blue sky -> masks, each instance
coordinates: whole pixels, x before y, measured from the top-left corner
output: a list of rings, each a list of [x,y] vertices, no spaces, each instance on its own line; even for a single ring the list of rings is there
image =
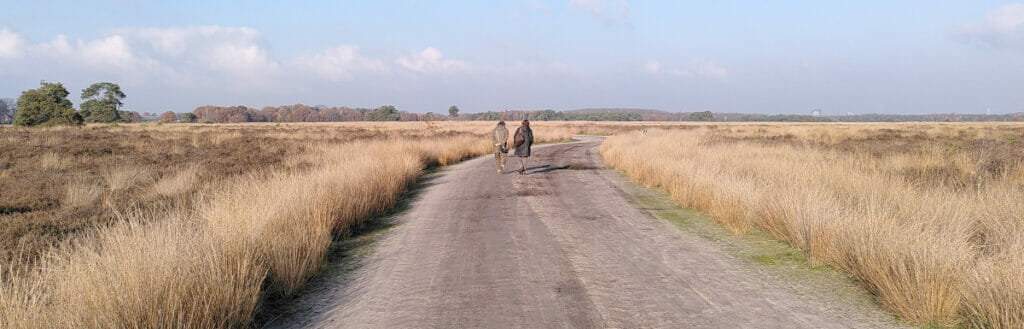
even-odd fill
[[[449,105],[457,105],[466,112],[508,109],[568,109],[594,107],[656,108],[665,110],[776,113],[806,113],[818,107],[827,114],[860,113],[978,113],[990,108],[993,113],[1024,112],[1024,3],[997,1],[627,1],[620,0],[518,1],[337,1],[247,2],[90,0],[84,1],[5,1],[0,4],[0,97],[16,97],[24,90],[37,87],[40,80],[63,82],[75,97],[93,81],[118,82],[128,95],[125,108],[142,112],[189,111],[199,105],[243,105],[254,107],[297,103],[368,107],[390,104],[412,112],[445,112]]]

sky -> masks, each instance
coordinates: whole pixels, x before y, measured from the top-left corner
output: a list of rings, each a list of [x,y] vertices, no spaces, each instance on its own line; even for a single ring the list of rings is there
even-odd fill
[[[496,0],[492,1],[138,1],[123,0],[36,1],[0,0],[0,97],[14,98],[43,81],[63,83],[77,106],[81,90],[98,81],[116,82],[126,94],[125,109],[141,112],[190,111],[200,105],[240,105],[256,107],[296,104],[361,107],[393,105],[404,111],[446,113],[449,106],[458,105],[463,113],[510,109],[644,108],[678,112],[696,111],[804,114],[819,108],[824,114],[867,113],[1007,113],[1024,111],[1024,3],[982,0],[968,1],[759,1]]]

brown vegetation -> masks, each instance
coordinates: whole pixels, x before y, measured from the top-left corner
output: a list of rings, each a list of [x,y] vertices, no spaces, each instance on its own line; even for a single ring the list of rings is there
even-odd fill
[[[383,212],[415,180],[425,165],[450,163],[492,150],[485,134],[494,123],[458,124],[389,123],[385,124],[353,124],[101,126],[36,129],[0,128],[2,203],[4,270],[0,272],[0,328],[163,327],[209,328],[247,326],[262,298],[292,294],[320,268],[331,241],[353,224]],[[568,139],[567,130],[537,133],[539,142]]]
[[[764,230],[804,250],[814,264],[832,265],[851,274],[873,293],[884,307],[917,324],[955,324],[996,328],[1024,328],[1024,201],[1024,127],[1012,124],[736,124],[707,126],[688,130],[653,130],[610,137],[600,149],[607,162],[641,183],[662,187],[681,205],[709,212],[713,218],[740,235],[753,228]]]
[[[0,327],[236,327],[248,325],[263,299],[292,294],[319,268],[332,241],[352,225],[387,210],[426,165],[450,163],[491,150],[486,137],[494,122],[364,122],[319,124],[140,125],[70,127],[38,129],[0,128],[0,252],[6,265],[0,274]],[[1024,126],[1005,124],[717,124],[533,122],[538,142],[563,141],[578,133],[612,135],[600,149],[607,162],[644,184],[662,186],[679,204],[707,211],[718,221],[740,234],[753,229],[764,230],[806,251],[811,262],[833,266],[852,274],[886,307],[909,321],[924,324],[956,324],[1007,329],[1024,325],[1024,280],[1024,216]]]
[[[161,114],[159,122],[164,123],[174,123],[178,121],[177,114],[173,112],[169,111],[168,111]]]
[[[0,226],[0,262],[7,264],[32,260],[51,245],[86,228],[117,221],[127,213],[172,208],[190,208],[196,193],[218,186],[224,179],[243,174],[296,168],[310,164],[294,160],[307,151],[309,141],[281,137],[295,128],[257,127],[252,128],[199,126],[162,128],[126,125],[118,127],[96,126],[43,129],[7,128],[0,130],[0,160],[3,164],[0,176],[0,217],[5,225]],[[352,139],[371,136],[369,132],[353,128],[343,139]],[[342,129],[336,134],[309,134],[325,139],[341,135]]]

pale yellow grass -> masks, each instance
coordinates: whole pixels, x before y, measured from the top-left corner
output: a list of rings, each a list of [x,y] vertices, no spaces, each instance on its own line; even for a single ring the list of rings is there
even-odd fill
[[[37,164],[41,169],[48,170],[58,170],[66,168],[68,165],[70,160],[63,156],[59,154],[52,152],[47,152],[37,157]]]
[[[0,328],[227,328],[249,326],[261,296],[292,294],[321,267],[332,238],[356,222],[386,211],[428,165],[453,163],[464,158],[490,152],[490,142],[477,136],[460,135],[447,137],[391,138],[325,146],[309,155],[315,168],[303,171],[273,173],[239,179],[220,190],[204,196],[197,212],[167,213],[161,218],[143,218],[106,227],[54,250],[30,272],[11,270],[15,277],[3,278],[0,287]],[[126,167],[106,173],[105,178],[111,189],[127,186],[124,182],[146,174]],[[180,190],[179,185],[187,185],[188,178],[169,178],[168,187],[156,189],[163,192]]]
[[[170,197],[186,193],[195,190],[200,169],[198,165],[192,165],[170,175],[163,177],[155,182],[150,189],[152,194],[159,196]]]
[[[151,172],[147,169],[129,165],[123,165],[105,169],[101,174],[109,190],[114,191],[118,191],[125,190],[136,185],[141,181],[143,181],[151,179]]]
[[[97,183],[96,183],[80,177],[75,179],[66,186],[66,191],[64,197],[61,201],[63,207],[78,207],[90,205],[96,203],[102,195],[104,188]]]
[[[882,305],[908,321],[919,324],[961,324],[997,328],[1024,328],[1024,236],[1024,190],[1015,172],[1022,166],[1017,159],[998,175],[982,172],[984,151],[970,152],[947,150],[947,140],[969,141],[973,138],[997,139],[1016,134],[1021,130],[999,130],[997,126],[944,126],[921,128],[902,126],[838,125],[752,125],[747,124],[688,130],[656,130],[610,137],[600,148],[606,162],[643,184],[663,187],[678,204],[709,212],[713,218],[740,235],[753,227],[764,230],[806,251],[812,263],[830,265],[849,272],[871,291]],[[904,129],[912,134],[880,143],[885,149],[850,149],[850,138],[887,128]],[[902,152],[891,149],[906,140],[938,146],[915,148]],[[771,137],[790,135],[792,142],[770,143]],[[946,179],[938,174],[957,171],[967,177]],[[927,167],[939,170],[928,177]]]

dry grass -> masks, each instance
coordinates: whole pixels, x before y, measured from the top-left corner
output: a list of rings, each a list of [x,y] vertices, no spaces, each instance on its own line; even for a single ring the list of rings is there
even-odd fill
[[[690,130],[668,129],[610,137],[600,149],[607,162],[643,184],[663,187],[679,204],[709,212],[714,219],[740,234],[756,227],[804,249],[813,263],[831,265],[853,274],[887,309],[916,324],[961,325],[997,328],[1024,328],[1024,221],[1024,126],[995,124],[716,124]]]
[[[83,178],[79,178],[69,182],[66,186],[66,193],[61,202],[64,207],[69,207],[73,208],[80,207],[87,207],[96,203],[102,195],[103,191],[103,187],[96,183],[91,182],[87,179]]]
[[[1,219],[37,230],[9,229],[2,232],[6,241],[44,240],[44,246],[15,242],[2,245],[9,264],[0,274],[0,328],[98,328],[121,327],[150,328],[217,328],[249,326],[262,298],[293,294],[321,266],[331,241],[353,224],[387,210],[427,165],[452,163],[491,151],[487,133],[494,123],[406,124],[361,123],[357,124],[287,124],[195,126],[188,125],[55,128],[33,130],[3,128],[2,160],[11,165],[0,174],[18,179],[0,181],[1,187],[25,191],[47,185],[61,193],[0,194],[0,205],[14,210],[0,214]],[[62,166],[37,166],[39,159],[31,154],[46,151],[77,159]],[[538,142],[568,140],[571,130],[535,129]],[[92,214],[84,219],[74,214]]]
[[[192,165],[186,167],[175,173],[171,173],[166,176],[159,179],[153,184],[150,190],[156,197],[172,197],[196,190],[199,183],[199,176],[202,170],[198,165]],[[291,167],[297,167],[294,163]]]

